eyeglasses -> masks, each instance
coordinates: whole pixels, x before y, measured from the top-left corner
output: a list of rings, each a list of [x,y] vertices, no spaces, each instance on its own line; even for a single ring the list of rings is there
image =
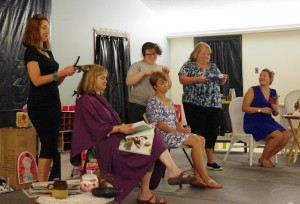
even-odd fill
[[[157,53],[146,53],[145,56],[157,56]]]

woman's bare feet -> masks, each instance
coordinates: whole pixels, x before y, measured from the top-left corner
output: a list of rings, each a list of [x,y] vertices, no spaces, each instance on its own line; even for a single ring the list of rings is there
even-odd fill
[[[259,159],[258,162],[261,166],[267,168],[271,168],[276,167],[274,166],[267,160],[265,160]]]
[[[271,161],[273,160],[268,160],[269,163],[274,167],[276,167],[276,164]]]

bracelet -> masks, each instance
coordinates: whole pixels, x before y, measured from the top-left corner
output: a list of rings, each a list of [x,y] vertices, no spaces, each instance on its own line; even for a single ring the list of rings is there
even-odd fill
[[[120,126],[117,126],[118,130],[117,128],[117,132],[120,132]]]
[[[56,73],[53,73],[52,75],[55,82],[58,82],[59,80],[59,79]]]

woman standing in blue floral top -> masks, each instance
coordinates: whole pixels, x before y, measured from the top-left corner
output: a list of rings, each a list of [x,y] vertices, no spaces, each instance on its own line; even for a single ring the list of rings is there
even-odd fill
[[[183,83],[183,93],[182,100],[187,122],[191,127],[192,132],[202,136],[206,139],[207,167],[209,169],[218,170],[222,170],[222,167],[215,162],[213,153],[214,147],[217,137],[217,131],[219,124],[219,116],[222,105],[220,95],[220,85],[224,85],[227,79],[227,75],[221,73],[216,64],[210,62],[211,50],[210,46],[203,42],[199,42],[195,47],[188,61],[184,63],[179,72],[179,80],[182,85]]]

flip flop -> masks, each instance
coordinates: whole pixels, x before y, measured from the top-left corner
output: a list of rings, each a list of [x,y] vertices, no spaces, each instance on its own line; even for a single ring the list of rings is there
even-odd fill
[[[209,180],[205,181],[204,181],[206,185],[207,188],[218,189],[224,188],[223,187],[223,185],[218,183],[212,179],[211,178]]]
[[[189,184],[193,183],[196,179],[196,177],[190,175],[184,172],[182,172],[179,176],[171,178],[168,179],[168,184],[171,185],[176,185]]]
[[[149,200],[144,200],[146,201],[142,200],[136,199],[137,204],[166,204],[167,202],[165,200],[161,202],[160,200],[162,199],[162,198],[158,196],[157,197],[154,193],[150,198]],[[155,199],[155,203],[152,203],[151,201],[154,197]]]
[[[192,187],[201,189],[205,189],[206,188],[206,184],[204,183],[200,183],[196,181],[190,184],[191,186]]]

